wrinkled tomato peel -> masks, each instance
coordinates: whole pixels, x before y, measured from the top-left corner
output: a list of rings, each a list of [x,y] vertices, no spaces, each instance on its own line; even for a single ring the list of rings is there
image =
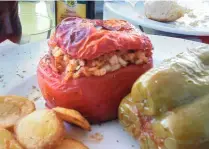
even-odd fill
[[[91,20],[79,18],[67,18],[58,26],[55,33],[50,39],[48,43],[50,48],[55,46],[55,45],[61,48],[65,52],[63,53],[69,54],[73,58],[86,59],[86,60],[93,59],[102,55],[106,53],[109,53],[116,50],[143,50],[152,51],[152,45],[148,37],[143,34],[138,30],[134,26],[127,22],[122,20]],[[97,28],[101,28],[98,30]]]

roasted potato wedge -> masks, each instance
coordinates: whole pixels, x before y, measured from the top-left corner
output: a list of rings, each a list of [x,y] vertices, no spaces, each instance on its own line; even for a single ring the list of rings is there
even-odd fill
[[[87,149],[89,148],[82,143],[76,140],[72,139],[64,139],[62,143],[58,146],[57,145],[56,149]]]
[[[17,139],[23,147],[27,148],[28,149],[51,149],[55,147],[57,145],[63,140],[65,133],[64,125],[62,120],[58,118],[56,114],[53,110],[49,110],[45,109],[43,110],[39,110],[32,113],[28,115],[23,118],[15,125],[14,130],[16,134]]]
[[[61,119],[70,123],[72,123],[78,126],[79,126],[85,130],[86,130],[90,131],[91,129],[91,127],[89,123],[79,112],[72,109],[69,109],[58,107],[54,108],[53,109]]]
[[[0,149],[22,149],[22,148],[19,144],[14,138],[11,132],[3,128],[0,128]]]
[[[15,124],[20,118],[24,117],[24,116],[29,114],[35,110],[35,106],[34,103],[26,98],[18,96],[0,96],[0,127],[5,128],[10,128],[15,125]]]

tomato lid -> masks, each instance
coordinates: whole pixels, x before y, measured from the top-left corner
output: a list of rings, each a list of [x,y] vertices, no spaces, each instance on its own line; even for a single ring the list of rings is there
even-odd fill
[[[66,54],[68,54],[74,58],[89,59],[93,59],[107,53],[111,52],[115,50],[152,50],[152,46],[151,42],[147,36],[142,33],[132,25],[126,21],[122,20],[92,20],[74,17],[70,17],[65,19],[57,26],[56,31],[51,37],[48,43],[50,48],[57,46],[61,48]]]

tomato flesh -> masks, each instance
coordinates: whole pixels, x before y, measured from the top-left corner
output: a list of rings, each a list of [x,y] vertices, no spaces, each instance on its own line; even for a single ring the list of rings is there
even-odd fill
[[[74,109],[78,111],[83,115],[92,123],[97,123],[105,121],[110,120],[116,119],[118,114],[118,107],[121,100],[125,96],[129,93],[133,84],[138,77],[142,74],[148,70],[153,66],[151,57],[147,64],[137,65],[130,65],[113,72],[107,74],[103,76],[99,76],[84,77],[76,79],[71,79],[67,81],[63,81],[63,77],[55,72],[48,66],[43,64],[43,60],[40,61],[39,66],[37,71],[38,81],[40,88],[45,100],[48,107],[51,108],[58,106],[68,108]]]

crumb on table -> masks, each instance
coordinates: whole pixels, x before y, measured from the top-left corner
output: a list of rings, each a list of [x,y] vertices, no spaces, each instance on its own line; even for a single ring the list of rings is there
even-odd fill
[[[92,140],[93,140],[97,142],[101,142],[103,139],[103,135],[99,133],[96,133],[92,134],[88,137]]]

